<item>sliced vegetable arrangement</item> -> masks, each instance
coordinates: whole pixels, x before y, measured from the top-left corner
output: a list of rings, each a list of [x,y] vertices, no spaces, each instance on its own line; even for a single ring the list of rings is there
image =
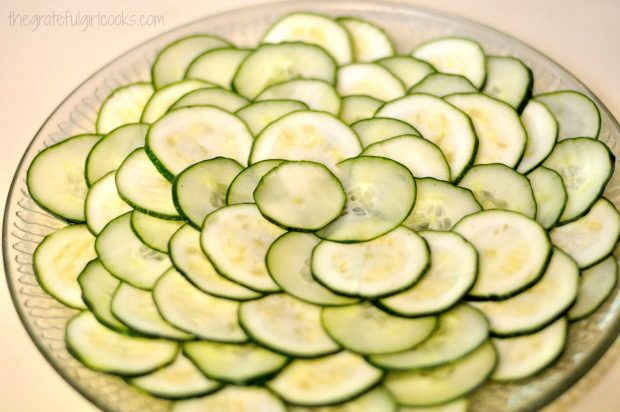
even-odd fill
[[[620,213],[602,194],[614,171],[615,157],[599,138],[600,114],[590,98],[573,90],[532,95],[534,78],[530,69],[516,57],[487,55],[475,40],[453,37],[435,39],[414,47],[410,55],[398,55],[384,29],[353,17],[332,18],[312,13],[294,13],[274,22],[255,49],[239,49],[226,40],[205,34],[180,39],[164,48],[152,64],[152,81],[130,84],[113,91],[102,104],[93,134],[73,136],[40,152],[29,167],[27,181],[30,195],[42,208],[69,224],[46,237],[35,250],[33,264],[41,287],[59,302],[81,311],[66,324],[66,348],[89,369],[124,377],[130,385],[155,397],[174,400],[172,411],[322,411],[361,412],[466,411],[468,395],[489,379],[502,382],[533,377],[562,355],[570,328],[580,328],[579,321],[597,310],[616,287],[618,266],[613,253],[620,235]]]

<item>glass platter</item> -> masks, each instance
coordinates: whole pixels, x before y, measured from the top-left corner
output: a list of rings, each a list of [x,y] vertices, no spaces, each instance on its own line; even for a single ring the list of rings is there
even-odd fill
[[[307,10],[332,15],[350,15],[362,17],[384,28],[394,40],[399,53],[408,53],[416,44],[431,38],[448,35],[470,37],[479,42],[488,54],[511,55],[520,58],[533,70],[535,81],[534,93],[562,89],[578,90],[593,98],[601,112],[602,124],[600,137],[620,159],[620,126],[600,101],[581,83],[563,68],[532,48],[504,34],[470,21],[405,5],[371,1],[319,1],[313,0],[261,5],[207,17],[165,33],[127,52],[101,69],[74,90],[56,109],[39,130],[26,151],[17,170],[8,197],[3,224],[3,247],[5,271],[15,306],[29,334],[41,352],[58,372],[79,392],[103,410],[120,412],[143,411],[157,412],[167,410],[169,402],[153,398],[137,391],[120,378],[91,371],[70,356],[64,345],[64,325],[77,311],[64,306],[45,294],[39,286],[32,270],[32,254],[42,237],[65,224],[43,211],[29,198],[25,182],[26,171],[33,158],[40,150],[71,135],[93,132],[97,109],[110,91],[122,84],[149,79],[149,67],[159,49],[174,39],[198,32],[205,32],[225,37],[240,47],[254,47],[265,28],[280,16],[295,11]],[[538,410],[563,393],[590,369],[609,347],[620,331],[620,288],[616,287],[611,297],[604,306],[586,320],[571,326],[567,350],[555,365],[536,377],[514,384],[486,384],[472,396],[472,409],[478,411],[521,411]],[[620,173],[616,172],[604,193],[616,206],[620,206]],[[620,256],[620,250],[616,248],[615,257]]]

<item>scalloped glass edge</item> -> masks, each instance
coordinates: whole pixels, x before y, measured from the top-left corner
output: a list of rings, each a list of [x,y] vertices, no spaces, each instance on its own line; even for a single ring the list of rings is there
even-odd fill
[[[620,158],[620,148],[616,146],[620,133],[620,126],[600,100],[583,84],[559,65],[538,51],[507,35],[473,21],[408,5],[368,0],[336,1],[315,0],[272,3],[232,10],[202,18],[161,34],[129,50],[94,73],[69,94],[50,115],[33,138],[19,163],[8,194],[3,223],[3,251],[5,272],[13,302],[20,318],[32,340],[45,358],[66,381],[93,404],[106,411],[165,411],[169,405],[169,401],[155,399],[131,387],[120,378],[90,371],[68,354],[64,345],[64,323],[78,311],[62,306],[41,290],[32,271],[31,259],[33,251],[44,235],[65,224],[40,209],[29,197],[25,185],[26,168],[39,150],[71,135],[93,131],[97,109],[109,92],[120,84],[149,78],[149,67],[157,51],[171,40],[195,32],[207,32],[227,37],[240,46],[255,46],[262,30],[279,16],[294,11],[307,10],[332,15],[354,15],[373,21],[383,27],[394,40],[399,53],[407,53],[416,44],[433,37],[455,35],[470,37],[480,42],[487,53],[512,55],[521,59],[533,69],[535,81],[534,93],[564,89],[578,90],[590,96],[598,105],[602,120],[600,139]],[[571,328],[568,345],[562,357],[550,368],[535,377],[513,384],[487,383],[473,395],[471,407],[475,410],[538,410],[561,395],[590,370],[612,344],[620,332],[620,286],[617,286],[608,300],[596,313]],[[620,207],[620,176],[615,172],[604,194],[616,205]],[[620,256],[620,248],[616,248],[613,255]]]

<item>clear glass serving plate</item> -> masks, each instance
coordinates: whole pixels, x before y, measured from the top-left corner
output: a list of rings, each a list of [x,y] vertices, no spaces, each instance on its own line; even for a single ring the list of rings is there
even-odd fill
[[[149,67],[159,49],[174,39],[194,33],[205,32],[222,36],[242,47],[255,47],[266,27],[279,17],[293,11],[307,10],[332,15],[350,15],[362,17],[384,28],[394,40],[399,53],[407,53],[418,43],[439,36],[465,36],[477,40],[489,54],[517,56],[533,70],[535,77],[535,93],[561,89],[574,89],[589,95],[598,104],[602,117],[601,138],[620,159],[620,151],[617,142],[620,137],[620,126],[600,101],[580,82],[563,68],[532,48],[502,33],[467,20],[399,4],[360,0],[344,1],[320,1],[312,0],[270,4],[235,10],[202,19],[163,34],[129,51],[102,68],[74,90],[57,108],[39,130],[26,151],[16,172],[6,206],[3,230],[3,245],[5,270],[15,306],[28,332],[39,349],[56,370],[78,391],[103,410],[123,412],[146,411],[155,412],[167,410],[169,402],[152,398],[134,389],[120,378],[91,371],[78,362],[67,352],[64,342],[65,323],[77,312],[58,303],[41,290],[33,273],[32,254],[42,237],[65,224],[39,208],[28,195],[25,180],[27,168],[33,158],[40,150],[71,135],[93,132],[96,113],[103,99],[118,85],[149,79]],[[486,384],[473,395],[473,411],[515,411],[538,410],[564,392],[589,370],[611,345],[620,330],[620,310],[619,287],[608,302],[591,317],[571,326],[568,347],[558,363],[536,377],[514,384]],[[616,171],[605,194],[616,206],[620,206],[620,176]]]

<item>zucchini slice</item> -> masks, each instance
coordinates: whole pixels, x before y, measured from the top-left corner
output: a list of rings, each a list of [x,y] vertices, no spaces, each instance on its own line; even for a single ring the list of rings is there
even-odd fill
[[[611,256],[606,259],[586,270],[582,270],[576,302],[571,308],[568,313],[569,320],[574,321],[584,318],[599,308],[611,294],[617,284],[618,278],[618,265],[615,257]]]
[[[397,405],[392,395],[382,386],[379,386],[362,395],[347,402],[335,405],[322,407],[312,407],[288,406],[289,412],[397,412]]]
[[[26,183],[31,197],[45,210],[65,220],[72,222],[85,222],[85,200],[88,190],[85,174],[85,161],[91,149],[100,139],[99,135],[84,134],[72,137],[44,149],[36,155],[27,171]]]
[[[351,39],[345,28],[330,18],[322,15],[307,13],[292,13],[280,19],[269,28],[263,38],[261,43],[302,42],[319,46],[326,50],[334,59],[340,65],[346,64],[352,61],[353,55],[353,51],[351,43]]]
[[[369,364],[360,356],[347,351],[343,351],[336,354],[316,359],[305,360],[297,359],[293,361],[275,378],[266,385],[286,401],[294,405],[313,406],[331,405],[341,403],[354,398],[369,390],[382,378],[382,372]]]
[[[558,125],[555,119],[547,107],[543,104],[535,100],[530,100],[523,111],[520,117],[528,136],[524,153],[517,169],[518,173],[527,173],[535,168],[543,162],[552,151],[556,142],[558,134]]]
[[[343,214],[330,224],[316,233],[321,238],[338,242],[366,241],[382,235],[392,230],[401,224],[411,211],[416,197],[416,190],[415,181],[410,171],[404,166],[390,159],[377,157],[365,156],[345,160],[338,164],[336,172],[346,192],[347,200]]]
[[[401,406],[398,411],[401,412],[465,412],[469,411],[469,400],[464,397],[458,399],[437,405],[433,406]]]
[[[483,93],[505,102],[510,105],[516,110],[520,112],[526,104],[531,96],[533,85],[533,75],[531,70],[519,59],[509,56],[487,56],[486,61],[487,78],[483,89]]]
[[[372,97],[363,95],[351,95],[343,98],[339,116],[342,121],[349,125],[350,125],[360,120],[371,118],[377,110],[383,103],[383,102]]]
[[[214,297],[203,292],[196,288],[175,269],[170,269],[158,281],[153,291],[153,298],[157,307],[163,318],[179,329],[189,332],[202,339],[226,342],[242,342],[247,341],[247,337],[239,325],[237,314],[239,303],[225,299]]]
[[[236,72],[243,61],[252,51],[248,49],[240,49],[225,47],[206,51],[194,59],[188,67],[185,75],[185,79],[191,79],[200,80],[217,85],[228,90],[232,89],[232,80]]]
[[[245,166],[253,143],[253,138],[244,122],[236,116],[216,107],[202,107],[198,106],[183,108],[169,112],[150,127],[147,137],[147,152],[163,175],[170,180],[188,167],[201,161],[219,157],[229,158]]]
[[[121,280],[141,289],[151,289],[157,280],[171,265],[167,255],[145,245],[136,235],[131,228],[131,211],[116,218],[106,225],[97,238],[95,244],[95,248],[102,263],[108,271]]]
[[[357,299],[337,295],[317,282],[312,276],[310,269],[311,256],[314,248],[321,240],[311,233],[289,232],[276,239],[269,248],[266,258],[266,262],[269,273],[274,280],[284,291],[297,298],[316,305],[325,306],[336,306],[356,303]]]
[[[601,125],[601,117],[596,105],[590,98],[580,92],[569,90],[561,91],[551,92],[535,96],[534,98],[548,107],[557,121],[559,126],[559,131],[558,140],[560,141],[568,138],[583,137],[596,139],[598,138]]]
[[[227,205],[231,205],[245,203],[253,203],[254,201],[253,194],[263,176],[283,162],[283,160],[262,160],[242,170],[232,181],[227,191],[226,200]]]
[[[374,365],[387,370],[405,370],[430,368],[451,363],[472,352],[486,341],[489,336],[489,329],[488,322],[484,315],[479,311],[466,304],[459,305],[440,315],[438,319],[438,325],[429,338],[412,349],[400,352],[369,356],[368,360]]]
[[[446,100],[454,105],[464,112],[471,118],[479,143],[475,164],[502,163],[512,168],[516,168],[523,155],[527,141],[527,134],[516,111],[509,105],[503,102],[479,93],[467,93],[448,96]]]
[[[587,214],[579,219],[567,224],[553,228],[550,233],[551,242],[574,259],[580,268],[587,268],[601,261],[612,253],[620,237],[620,215],[613,204],[605,198],[600,198],[594,205]]]
[[[98,134],[106,134],[123,125],[139,122],[144,108],[154,91],[151,83],[143,82],[140,82],[122,86],[114,90],[103,102],[98,112],[96,122],[96,130]]]
[[[536,219],[544,228],[549,229],[557,223],[566,205],[567,199],[567,194],[561,176],[556,172],[541,166],[535,169],[527,175],[530,183],[537,206],[536,211]]]
[[[471,244],[455,233],[449,232],[437,232],[425,231],[420,233],[429,246],[431,254],[430,266],[428,270],[416,285],[409,289],[390,297],[384,298],[379,301],[380,305],[390,311],[402,316],[418,316],[429,315],[444,311],[456,304],[467,292],[475,282],[478,269],[478,259],[476,251]]]
[[[247,125],[249,129],[254,136],[258,136],[263,130],[268,125],[287,114],[297,111],[309,110],[307,105],[299,101],[291,100],[270,100],[266,101],[255,102],[237,111],[236,115],[242,119]]]
[[[89,368],[97,371],[126,376],[143,375],[171,363],[178,354],[178,343],[165,340],[127,336],[107,328],[98,322],[93,314],[87,311],[83,311],[71,319],[67,324],[65,334],[67,348],[72,355]]]
[[[293,42],[292,43],[264,44],[252,52],[241,64],[233,79],[233,90],[245,97],[253,100],[266,88],[271,85],[298,78],[322,80],[334,85],[336,78],[336,63],[333,59],[324,49],[312,44]]]
[[[515,212],[502,210],[487,210],[464,217],[453,229],[467,240],[476,248],[479,258],[479,270],[477,279],[473,287],[469,292],[470,297],[478,299],[504,299],[528,288],[539,280],[544,273],[551,253],[551,244],[548,236],[544,228],[534,221],[521,214]]]
[[[425,94],[413,94],[388,103],[378,110],[376,117],[389,117],[405,121],[417,129],[424,137],[437,145],[442,151],[451,169],[451,176],[453,181],[458,181],[473,162],[476,156],[478,141],[474,128],[468,116],[454,106],[437,97]]]
[[[105,225],[115,218],[132,210],[131,206],[121,199],[118,193],[115,180],[115,172],[111,172],[92,184],[85,199],[85,215],[86,223],[90,231],[96,235],[102,230]]]
[[[131,216],[131,227],[140,240],[146,245],[154,249],[163,253],[168,253],[168,244],[172,236],[185,222],[183,221],[162,219],[134,210]]]
[[[286,294],[273,294],[260,299],[242,303],[239,310],[239,317],[242,327],[250,337],[261,345],[279,353],[300,358],[311,358],[333,353],[339,350],[340,346],[332,340],[324,330],[321,324],[321,308],[317,306],[304,302]]]
[[[407,318],[391,315],[387,313],[366,301],[358,304],[336,307],[326,307],[321,310],[321,321],[327,333],[342,346],[354,352],[365,355],[390,353],[409,349],[419,344],[430,336],[437,324],[436,317]]]
[[[204,375],[221,382],[239,385],[247,385],[261,382],[278,373],[288,361],[287,357],[270,351],[252,343],[239,344],[233,343],[223,343],[203,341],[186,342],[183,346],[183,353],[193,361]]]
[[[197,80],[183,80],[168,85],[156,91],[151,97],[147,103],[140,119],[141,123],[151,124],[161,118],[171,107],[181,97],[194,90],[212,86],[208,83]]]
[[[253,194],[256,205],[262,214],[268,219],[284,227],[305,231],[315,231],[327,225],[339,216],[344,209],[347,198],[340,182],[325,166],[319,163],[305,161],[283,162],[263,176]]]
[[[273,292],[281,289],[268,274],[265,263],[265,258],[268,249],[272,242],[286,231],[265,219],[254,204],[240,204],[222,208],[208,215],[205,220],[201,234],[201,245],[213,265],[219,273],[233,281],[251,289],[261,292]]]
[[[211,106],[219,108],[232,113],[244,107],[250,103],[248,100],[230,91],[217,87],[206,87],[191,91],[178,99],[170,108],[170,110],[174,110],[185,107],[198,106]]]
[[[354,123],[350,126],[358,136],[364,148],[378,142],[386,140],[390,138],[405,135],[411,135],[420,136],[419,132],[414,127],[403,121],[395,119],[389,118],[373,117],[375,118],[364,119]]]
[[[482,208],[470,190],[453,185],[448,182],[437,180],[430,178],[416,179],[416,201],[412,210],[403,225],[415,231],[426,230],[435,230],[442,231],[449,230],[459,221],[465,216],[481,211]]]
[[[270,391],[261,387],[246,387],[228,386],[212,395],[200,398],[177,401],[172,405],[171,412],[202,412],[206,411],[229,412],[254,412],[258,411],[271,412],[286,412],[287,410],[282,401]]]
[[[33,263],[34,271],[42,288],[55,299],[63,304],[76,309],[82,309],[86,308],[82,299],[80,285],[77,278],[89,262],[97,257],[94,249],[95,238],[85,225],[71,225],[58,230],[46,236],[37,247],[33,255]]]
[[[180,399],[205,395],[213,392],[221,387],[221,383],[208,379],[183,355],[179,354],[173,363],[160,369],[143,376],[130,378],[129,382],[136,387],[156,397],[168,399]]]
[[[172,185],[173,197],[175,205],[180,214],[187,218],[195,227],[200,228],[206,216],[210,213],[226,205],[226,195],[229,187],[234,178],[243,170],[242,166],[234,160],[223,157],[217,157],[212,159],[203,161],[190,166],[177,175]]]
[[[382,101],[390,101],[405,95],[406,91],[401,81],[388,70],[382,66],[374,63],[352,63],[338,68],[337,85],[338,92],[341,96],[360,95],[366,95]]]
[[[498,365],[490,379],[497,381],[512,381],[527,378],[536,374],[548,366],[560,356],[566,344],[568,330],[566,318],[562,317],[547,327],[532,334],[508,338],[496,338],[492,339],[498,354]]]
[[[208,50],[231,46],[228,42],[222,39],[210,35],[202,34],[185,37],[168,45],[159,53],[154,62],[151,69],[151,74],[153,85],[158,89],[175,82],[182,80],[187,69],[191,62],[197,57]]]
[[[337,293],[349,296],[378,297],[396,293],[412,286],[422,275],[426,270],[430,260],[429,251],[425,241],[413,231],[403,227],[399,227],[388,233],[370,241],[348,244],[324,240],[315,247],[312,254],[311,269],[312,273],[318,281]]]
[[[461,93],[470,93],[477,92],[477,90],[468,79],[462,76],[454,74],[438,73],[430,73],[420,81],[414,85],[409,89],[408,94],[420,93],[424,93],[439,97],[444,97],[452,94]]]
[[[288,99],[302,102],[312,110],[320,111],[324,111],[333,115],[338,115],[341,107],[341,99],[332,85],[322,80],[302,79],[295,79],[271,85],[264,90],[256,97],[255,101],[275,100]]]
[[[559,173],[564,183],[568,197],[566,206],[560,218],[559,223],[565,223],[578,218],[588,211],[601,195],[607,183],[613,174],[615,165],[615,157],[608,147],[603,143],[589,138],[576,138],[564,140],[558,143],[542,165]]]
[[[360,62],[372,62],[379,59],[394,55],[395,51],[391,40],[387,34],[380,28],[367,21],[353,17],[341,17],[335,20],[343,26],[351,37],[353,52],[353,60]]]
[[[467,78],[475,87],[479,89],[484,85],[486,78],[486,61],[484,53],[480,45],[474,41],[467,38],[449,37],[432,40],[421,45],[414,49],[412,56],[416,58],[427,62],[440,72],[461,75]]]
[[[489,301],[471,303],[482,311],[489,320],[491,332],[497,336],[504,337],[527,334],[540,330],[554,321],[570,307],[576,299],[579,279],[579,270],[573,259],[560,250],[555,248],[547,269],[540,281],[527,290],[507,300],[496,302]]]
[[[496,350],[488,340],[472,352],[456,361],[430,369],[392,372],[388,373],[383,384],[390,390],[400,404],[410,406],[428,406],[440,404],[456,399],[469,393],[485,382],[496,366],[497,360]]]
[[[375,62],[386,68],[402,82],[407,90],[411,89],[411,87],[418,83],[428,75],[435,72],[435,69],[428,63],[414,58],[410,56],[394,56],[381,59]]]

